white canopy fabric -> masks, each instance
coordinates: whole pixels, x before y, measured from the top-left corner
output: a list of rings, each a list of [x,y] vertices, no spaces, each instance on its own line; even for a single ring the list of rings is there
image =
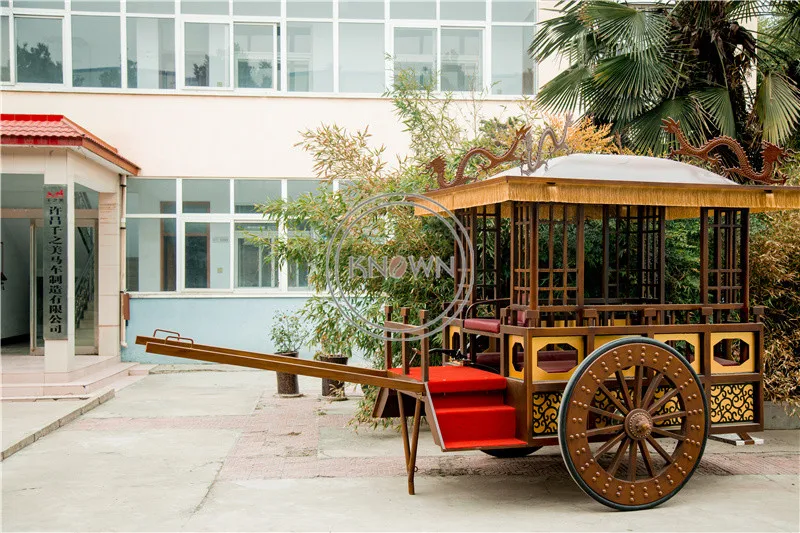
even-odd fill
[[[619,181],[645,183],[712,185],[737,185],[735,182],[719,175],[696,166],[668,159],[642,156],[599,154],[586,154],[582,153],[553,158],[530,176],[565,179],[569,178],[604,181]],[[522,176],[519,166],[494,176]]]

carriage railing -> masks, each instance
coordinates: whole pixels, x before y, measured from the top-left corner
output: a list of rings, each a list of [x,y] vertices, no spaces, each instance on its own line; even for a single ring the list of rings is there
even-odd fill
[[[394,368],[394,343],[400,340],[400,365],[403,375],[409,375],[410,369],[418,357],[422,382],[429,382],[430,351],[429,338],[429,328],[425,326],[428,315],[427,309],[419,311],[419,325],[410,324],[409,317],[412,311],[407,307],[403,307],[399,310],[400,322],[394,320],[394,307],[389,305],[384,307],[385,315],[385,334],[386,338],[384,342],[385,367],[386,371]],[[414,348],[410,339],[416,337],[421,338],[414,344],[419,343],[419,348]]]
[[[525,327],[568,327],[601,326],[605,327],[620,326],[648,326],[671,325],[739,323],[760,322],[763,316],[764,308],[760,306],[749,307],[742,304],[625,304],[619,305],[567,306],[544,306],[531,310],[524,306],[508,306],[501,315],[502,322],[507,325],[522,325],[519,314],[524,311],[527,317],[524,323]]]

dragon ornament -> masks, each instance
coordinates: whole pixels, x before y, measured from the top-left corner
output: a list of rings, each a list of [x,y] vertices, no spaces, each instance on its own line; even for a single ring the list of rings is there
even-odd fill
[[[437,157],[428,164],[428,168],[433,172],[436,177],[439,188],[442,189],[465,184],[475,179],[464,175],[468,164],[471,159],[477,156],[485,157],[489,162],[478,167],[478,172],[484,172],[496,167],[503,163],[516,160],[515,153],[519,145],[524,139],[530,128],[529,126],[525,126],[516,132],[515,138],[511,146],[506,152],[499,156],[484,148],[480,147],[473,148],[467,152],[461,160],[457,168],[455,177],[451,181],[447,181],[445,177],[445,161],[441,156]]]
[[[745,152],[741,145],[731,137],[723,136],[712,139],[700,147],[694,147],[688,140],[680,129],[680,122],[672,118],[665,118],[663,122],[662,130],[675,136],[681,148],[670,150],[669,157],[684,156],[693,157],[711,164],[726,176],[734,176],[765,184],[785,184],[787,177],[778,170],[779,166],[783,159],[793,153],[769,142],[762,142],[762,158],[763,164],[760,172],[756,172],[751,165]],[[715,150],[726,146],[738,158],[739,167],[729,167],[724,165],[722,158],[718,153],[710,154]]]
[[[521,170],[524,175],[530,175],[547,162],[548,157],[559,150],[568,150],[567,141],[568,130],[572,123],[571,114],[565,119],[564,130],[559,140],[556,133],[550,126],[545,128],[538,140],[535,158],[533,152],[534,140],[529,126],[523,127],[516,132],[514,140],[510,147],[501,155],[496,155],[484,148],[478,147],[469,150],[460,161],[453,179],[448,181],[445,176],[446,164],[444,158],[440,156],[432,160],[427,166],[436,178],[439,189],[443,189],[465,184],[475,180],[475,176],[466,176],[465,172],[471,159],[479,156],[487,159],[488,163],[478,166],[478,174],[490,170],[504,163],[515,161],[519,161]],[[547,153],[547,157],[543,158],[544,146],[547,137],[551,139],[553,145]],[[516,154],[518,148],[521,143],[525,146],[521,157]]]

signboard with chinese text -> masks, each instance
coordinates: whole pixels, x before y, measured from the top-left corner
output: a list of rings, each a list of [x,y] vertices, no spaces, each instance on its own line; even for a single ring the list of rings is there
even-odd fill
[[[62,340],[67,338],[69,308],[68,303],[68,285],[69,279],[68,260],[67,185],[44,185],[44,213],[43,302],[43,337],[48,340]]]

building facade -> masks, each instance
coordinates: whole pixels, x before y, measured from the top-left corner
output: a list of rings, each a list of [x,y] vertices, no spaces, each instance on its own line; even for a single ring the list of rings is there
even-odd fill
[[[282,229],[258,215],[253,206],[269,198],[291,198],[317,188],[310,157],[296,147],[301,131],[329,122],[354,130],[369,126],[375,145],[386,145],[390,156],[407,153],[408,141],[388,99],[382,97],[396,70],[409,68],[468,106],[476,91],[485,93],[484,115],[514,114],[514,106],[557,73],[558,64],[534,64],[527,53],[537,23],[548,15],[555,2],[528,0],[199,0],[1,0],[0,5],[0,84],[3,119],[28,115],[62,116],[108,148],[108,159],[72,146],[3,138],[2,199],[3,243],[3,340],[27,341],[32,353],[52,352],[44,339],[42,273],[36,243],[43,225],[42,196],[46,183],[67,184],[72,209],[73,301],[79,305],[65,352],[121,354],[124,360],[165,362],[133,345],[133,336],[165,327],[210,343],[270,351],[268,332],[274,311],[297,309],[308,296],[307,270],[303,264],[276,265],[263,262],[263,251],[247,243],[246,233],[278,234]],[[132,167],[121,167],[110,159],[112,153],[122,154]],[[91,180],[79,165],[105,177]],[[117,328],[114,337],[102,332],[104,326]],[[84,296],[90,275],[93,294]],[[67,169],[54,174],[55,162]]]

